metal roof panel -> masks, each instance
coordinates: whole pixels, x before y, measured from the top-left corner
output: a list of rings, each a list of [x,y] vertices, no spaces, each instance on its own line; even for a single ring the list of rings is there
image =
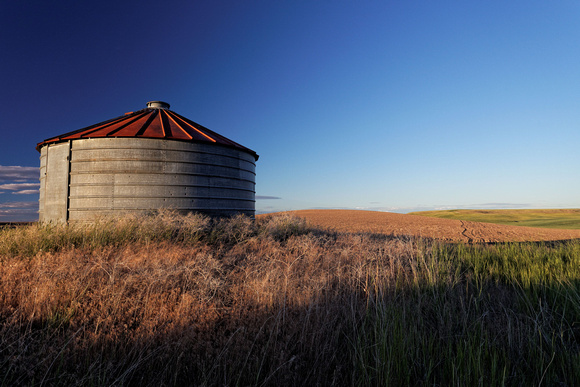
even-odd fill
[[[126,113],[122,116],[44,140],[43,142],[38,143],[36,148],[39,152],[43,145],[84,138],[129,137],[149,138],[196,142],[212,143],[242,150],[252,154],[257,160],[259,156],[253,151],[174,112],[169,109],[169,104],[159,101],[148,102],[148,107],[138,111]]]

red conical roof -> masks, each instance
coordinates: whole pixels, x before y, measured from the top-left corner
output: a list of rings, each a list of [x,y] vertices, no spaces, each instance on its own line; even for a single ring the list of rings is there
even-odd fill
[[[126,137],[133,138],[148,138],[174,140],[192,142],[212,143],[242,150],[252,154],[257,160],[258,156],[255,152],[188,119],[170,110],[169,104],[159,101],[152,101],[147,104],[147,108],[134,112],[126,113],[122,116],[81,129],[47,139],[37,144],[36,150],[40,151],[41,147],[48,144],[77,139]]]

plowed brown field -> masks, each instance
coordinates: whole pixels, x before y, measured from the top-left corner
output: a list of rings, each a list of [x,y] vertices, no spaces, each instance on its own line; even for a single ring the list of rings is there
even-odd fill
[[[354,210],[299,210],[287,212],[296,216],[306,219],[309,223],[338,231],[379,233],[397,236],[414,236],[451,241],[463,241],[469,243],[477,242],[546,241],[556,241],[580,238],[580,230],[565,230],[502,225],[456,220],[432,218],[422,216],[382,212]]]

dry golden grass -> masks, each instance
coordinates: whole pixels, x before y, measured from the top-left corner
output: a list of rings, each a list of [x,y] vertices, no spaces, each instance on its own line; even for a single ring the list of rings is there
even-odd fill
[[[302,219],[285,215],[213,221],[203,218],[185,218],[162,214],[155,218],[129,219],[89,226],[0,230],[0,239],[4,245],[0,260],[0,380],[3,385],[308,385],[461,384],[538,384],[544,381],[571,385],[580,378],[576,323],[580,317],[580,295],[576,281],[580,274],[580,244],[555,247],[508,246],[504,248],[433,244],[416,238],[331,232],[307,225]]]
[[[295,375],[286,371],[316,366],[321,375],[310,375],[311,381],[335,372],[338,379],[344,377],[340,370],[330,370],[341,356],[339,337],[347,329],[352,318],[361,314],[363,304],[352,309],[343,308],[365,294],[351,289],[363,289],[368,275],[359,255],[367,252],[359,236],[344,236],[335,241],[326,235],[315,236],[300,220],[286,217],[261,221],[258,228],[246,217],[233,222],[224,221],[206,232],[202,238],[212,242],[186,244],[169,241],[135,242],[92,248],[70,246],[58,252],[39,251],[28,259],[19,254],[2,256],[0,267],[0,316],[3,322],[0,331],[1,357],[10,368],[8,384],[26,384],[34,380],[50,384],[100,384],[94,377],[102,377],[105,383],[136,383],[141,377],[152,385],[172,380],[176,383],[248,384],[256,377],[262,381],[270,379],[291,383]],[[395,242],[390,247],[393,259],[402,261],[408,254],[407,247]],[[335,252],[327,251],[329,245],[341,245]],[[88,375],[79,378],[78,367]],[[34,231],[20,230],[26,235]]]

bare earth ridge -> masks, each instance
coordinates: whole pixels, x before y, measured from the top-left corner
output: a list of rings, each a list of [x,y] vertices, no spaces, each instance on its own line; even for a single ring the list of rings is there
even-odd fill
[[[299,210],[287,212],[305,219],[312,224],[338,231],[379,233],[397,236],[414,236],[451,241],[462,241],[467,243],[486,242],[556,241],[580,238],[580,230],[566,230],[512,226],[447,219],[431,218],[423,216],[382,212],[355,210]]]

